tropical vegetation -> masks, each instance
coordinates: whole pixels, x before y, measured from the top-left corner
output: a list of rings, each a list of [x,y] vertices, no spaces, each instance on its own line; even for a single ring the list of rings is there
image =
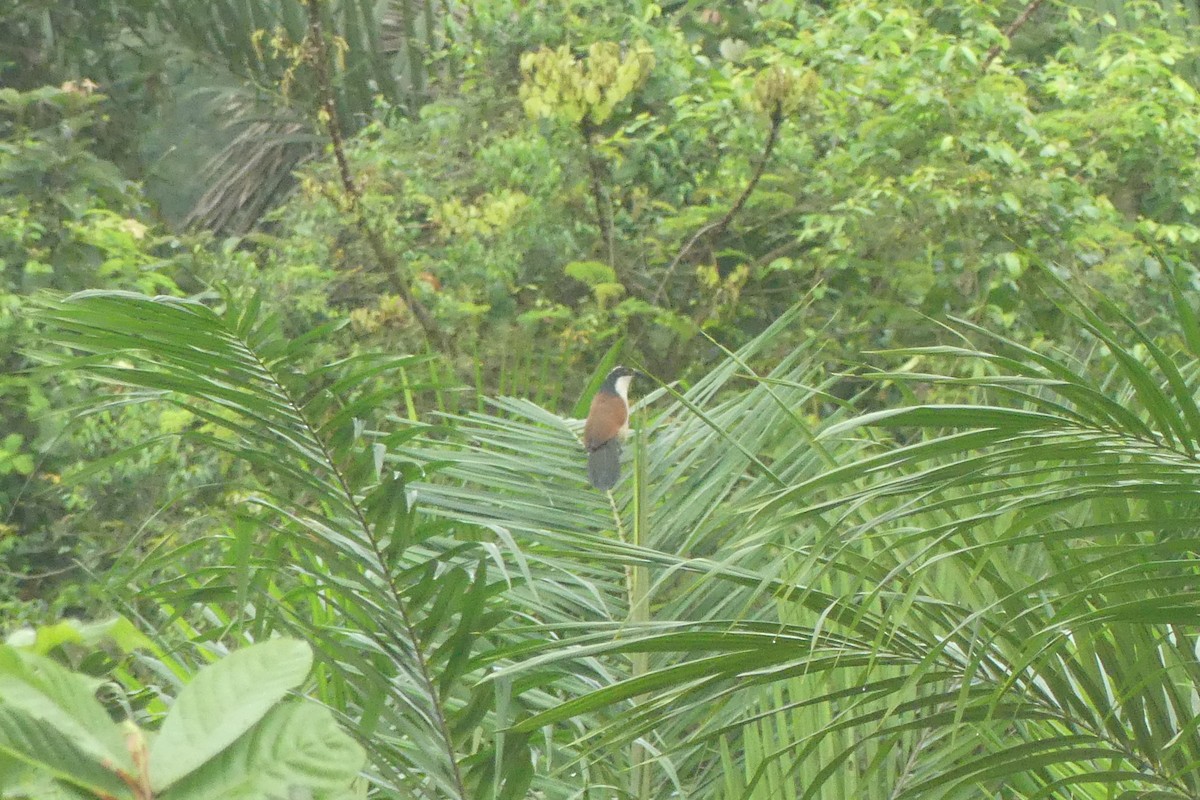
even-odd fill
[[[1195,499],[1200,443],[1200,94],[1195,3],[1145,0],[935,2],[571,3],[286,0],[204,3],[111,1],[19,4],[0,10],[0,535],[6,644],[0,645],[0,794],[6,797],[757,798],[1200,798],[1200,680]],[[586,485],[580,420],[604,374],[619,362],[640,368],[622,481],[607,493]]]

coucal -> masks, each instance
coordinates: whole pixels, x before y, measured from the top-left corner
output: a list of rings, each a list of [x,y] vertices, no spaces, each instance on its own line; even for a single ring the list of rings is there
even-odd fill
[[[628,391],[633,378],[641,373],[627,367],[617,366],[609,372],[591,403],[584,430],[584,444],[588,454],[588,477],[592,487],[603,490],[610,490],[617,483],[620,473],[620,458],[622,438],[628,433],[628,422],[629,414]]]

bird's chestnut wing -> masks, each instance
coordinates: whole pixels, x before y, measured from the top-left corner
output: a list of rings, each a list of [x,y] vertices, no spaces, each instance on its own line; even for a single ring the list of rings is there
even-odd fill
[[[627,411],[625,403],[616,395],[598,394],[593,399],[585,425],[584,434],[585,447],[589,451],[593,451],[618,435],[627,420]]]

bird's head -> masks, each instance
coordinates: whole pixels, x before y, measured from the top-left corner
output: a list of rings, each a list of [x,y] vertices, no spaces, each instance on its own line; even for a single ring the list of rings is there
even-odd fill
[[[601,386],[600,391],[618,395],[627,401],[629,387],[634,377],[644,377],[644,374],[634,369],[618,365],[609,372]]]

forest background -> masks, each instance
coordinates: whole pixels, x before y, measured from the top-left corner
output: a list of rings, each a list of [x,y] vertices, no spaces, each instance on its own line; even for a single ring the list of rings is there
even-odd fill
[[[8,640],[0,657],[0,784],[11,797],[218,797],[239,763],[246,798],[297,787],[319,797],[1200,798],[1196,542],[1200,275],[1200,8],[1193,0],[917,2],[519,2],[515,0],[125,0],[9,2],[0,6],[0,600]],[[611,495],[587,488],[578,436],[590,394],[616,362],[644,369],[624,480]],[[146,733],[121,744],[113,718]],[[261,691],[256,716],[230,703]]]

